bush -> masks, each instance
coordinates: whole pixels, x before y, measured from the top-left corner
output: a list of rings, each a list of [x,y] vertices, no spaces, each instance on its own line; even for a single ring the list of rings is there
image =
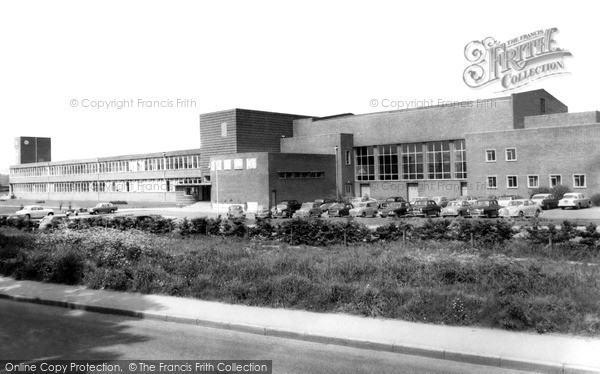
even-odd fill
[[[556,199],[562,199],[563,195],[567,193],[571,192],[571,190],[568,186],[562,185],[556,185],[551,189],[552,193]]]
[[[591,201],[594,206],[600,206],[600,193],[595,193],[597,194],[593,194],[590,198]]]

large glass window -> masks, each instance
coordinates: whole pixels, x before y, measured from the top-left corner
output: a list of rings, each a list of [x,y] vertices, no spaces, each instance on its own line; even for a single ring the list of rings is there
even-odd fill
[[[398,150],[396,145],[386,145],[384,146],[379,146],[379,154],[378,158],[379,164],[379,180],[398,180]]]
[[[454,142],[455,164],[455,179],[467,179],[467,174],[466,153],[465,142],[464,140],[459,140]]]
[[[375,160],[373,152],[373,147],[357,147],[355,150],[355,174],[357,180],[375,180]]]
[[[451,172],[450,149],[448,141],[443,141],[441,142],[431,142],[427,143],[427,159],[428,179],[451,179]]]
[[[415,143],[411,144],[406,144],[402,145],[402,179],[424,179],[423,151],[422,143]]]

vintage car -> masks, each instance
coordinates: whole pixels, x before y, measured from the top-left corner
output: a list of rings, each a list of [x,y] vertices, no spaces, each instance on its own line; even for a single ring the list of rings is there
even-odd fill
[[[14,196],[14,195],[9,194],[5,194],[5,195],[0,196],[0,201],[7,201],[15,197]]]
[[[331,217],[338,217],[349,216],[349,212],[353,207],[353,205],[349,203],[337,203],[332,205],[331,205],[328,210],[328,216]]]
[[[472,217],[499,217],[499,209],[502,207],[499,205],[497,200],[489,199],[478,199],[468,210],[468,214]]]
[[[271,211],[268,207],[261,205],[260,204],[257,208],[257,211],[255,217],[261,219],[267,219],[272,217]]]
[[[396,202],[405,202],[405,200],[403,197],[397,196],[392,196],[394,197],[389,197],[384,200],[380,202],[380,208],[385,208],[388,204]]]
[[[327,198],[323,198],[325,199],[316,199],[314,202],[319,205],[320,208],[322,213],[323,213],[327,212],[330,206],[336,203],[335,202],[333,199]]]
[[[420,216],[429,217],[433,216],[438,217],[441,212],[441,206],[437,205],[435,201],[427,199],[420,199],[413,204],[409,204],[412,206],[409,210],[408,214],[412,216]]]
[[[387,217],[399,217],[407,215],[411,205],[407,202],[403,201],[401,202],[388,202],[386,206],[380,211],[379,215],[384,218]]]
[[[507,206],[500,209],[499,212],[499,216],[504,218],[511,217],[516,217],[533,216],[537,217],[542,211],[541,206],[537,204],[533,201],[528,199],[517,199],[509,202]]]
[[[93,207],[88,209],[89,214],[90,214],[113,213],[117,211],[118,207],[115,205],[111,203],[98,203],[97,205]]]
[[[23,216],[29,219],[39,219],[49,215],[54,215],[54,210],[40,206],[32,205],[30,206],[26,206],[22,209],[14,213],[16,214],[14,215]]]
[[[558,206],[558,199],[555,198],[554,195],[545,193],[546,194],[537,194],[533,196],[532,196],[531,200],[538,205],[543,209],[550,209],[557,208]]]
[[[458,216],[463,217],[468,215],[468,210],[471,206],[467,200],[455,200],[449,202],[441,211],[441,216],[445,218],[449,216]]]
[[[487,199],[490,200],[496,200],[499,205],[503,207],[504,207],[508,205],[510,201],[523,198],[521,196],[513,195],[502,195],[504,196],[500,196],[496,199]]]
[[[227,218],[229,219],[244,219],[246,216],[242,205],[232,205],[228,207]]]
[[[273,218],[291,218],[296,211],[303,205],[296,200],[287,200],[279,203],[273,208],[272,212]]]
[[[375,201],[366,201],[364,202],[360,202],[353,205],[354,207],[349,211],[349,215],[353,217],[375,217],[378,211],[378,203]]]
[[[566,207],[570,207],[579,209],[583,207],[590,207],[591,205],[590,199],[585,197],[582,193],[567,193],[559,200],[558,205],[563,211]]]
[[[43,217],[40,222],[38,228],[41,231],[47,230],[61,225],[67,225],[70,220],[70,218],[66,215],[62,215],[58,214],[60,215],[48,215]]]
[[[447,206],[448,202],[449,201],[447,197],[441,196],[438,196],[434,197],[429,198],[437,203],[436,204],[443,208],[446,206]]]
[[[356,198],[352,198],[350,202],[354,207],[356,207],[358,203],[365,202],[375,202],[379,208],[379,201],[378,201],[375,199],[364,197],[354,197]]]
[[[321,216],[322,212],[320,208],[320,204],[316,202],[305,202],[307,203],[303,203],[299,210],[293,213],[293,218],[297,218],[318,217]]]

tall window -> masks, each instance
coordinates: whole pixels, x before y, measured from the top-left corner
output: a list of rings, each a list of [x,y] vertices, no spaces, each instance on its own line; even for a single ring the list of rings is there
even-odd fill
[[[507,148],[505,151],[506,156],[505,159],[507,161],[515,161],[517,160],[517,156],[516,149],[514,148]]]
[[[428,179],[451,179],[451,173],[450,150],[448,141],[443,141],[441,142],[429,142],[427,145],[427,157]]]
[[[375,160],[373,152],[373,147],[356,147],[355,150],[355,173],[357,180],[375,180]]]
[[[351,155],[350,151],[346,150],[345,153],[345,164],[347,165],[351,165]]]
[[[490,189],[496,189],[497,187],[497,177],[495,176],[487,176],[487,188]]]
[[[496,153],[495,149],[489,149],[487,150],[486,151],[486,162],[495,162],[496,160]]]
[[[379,146],[379,180],[398,180],[398,154],[396,145],[386,145],[384,146]]]
[[[538,188],[539,186],[539,176],[537,175],[529,175],[527,176],[528,184],[528,188]]]
[[[424,179],[423,151],[422,143],[414,143],[410,144],[406,144],[402,145],[402,179]]]
[[[517,176],[513,175],[509,175],[508,177],[507,175],[507,188],[518,188],[518,180]]]
[[[455,179],[466,179],[467,177],[466,153],[465,141],[463,140],[459,140],[454,142],[455,164]]]

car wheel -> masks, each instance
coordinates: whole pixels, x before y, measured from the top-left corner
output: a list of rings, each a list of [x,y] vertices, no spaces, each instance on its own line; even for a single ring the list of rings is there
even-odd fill
[[[27,220],[31,219],[31,218],[30,214],[26,214],[25,217]]]
[[[55,214],[53,212],[49,212],[48,215],[48,216],[52,216]]]
[[[566,207],[561,207],[562,210],[566,209],[564,208]]]
[[[535,216],[536,218],[540,216],[538,215],[542,212],[540,210],[536,210],[534,214],[534,218]]]
[[[362,218],[366,218],[366,214],[364,211],[361,216]]]
[[[523,218],[524,216],[524,215],[523,211],[520,211],[519,214],[519,218]]]
[[[581,203],[578,203],[577,208],[577,209],[581,209]]]

